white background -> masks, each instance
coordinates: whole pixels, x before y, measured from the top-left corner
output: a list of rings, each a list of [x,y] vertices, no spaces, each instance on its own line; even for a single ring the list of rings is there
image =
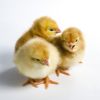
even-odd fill
[[[7,99],[14,100],[50,100],[54,99],[61,100],[100,100],[100,47],[100,5],[99,0],[0,0],[0,100],[9,100]],[[45,15],[49,16],[56,20],[59,26],[62,31],[66,28],[73,26],[79,27],[84,34],[84,35],[86,42],[86,51],[85,56],[84,63],[73,67],[69,72],[70,72],[71,76],[67,76],[61,75],[58,79],[54,74],[53,77],[55,80],[59,81],[59,85],[50,85],[48,89],[46,91],[41,85],[39,88],[35,88],[31,86],[22,87],[21,85],[25,79],[25,78],[18,73],[13,62],[13,55],[15,43],[16,41],[22,34],[24,32],[30,27],[35,19],[39,17]]]

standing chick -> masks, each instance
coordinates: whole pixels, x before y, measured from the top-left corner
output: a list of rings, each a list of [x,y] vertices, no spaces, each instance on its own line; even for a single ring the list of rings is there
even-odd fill
[[[43,82],[45,84],[45,88],[47,88],[49,83],[56,84],[57,84],[57,82],[50,80],[48,76],[53,72],[56,70],[58,62],[59,62],[60,56],[59,58],[59,53],[56,47],[51,44],[45,40],[41,38],[37,37],[32,39],[31,39],[27,42],[21,47],[19,49],[15,54],[15,59],[14,59],[18,69],[20,72],[21,73],[25,76],[29,78],[27,82],[23,85],[30,84],[31,84],[36,87],[37,87],[38,84],[42,84]]]
[[[85,45],[83,36],[81,31],[78,29],[74,27],[72,27],[67,29],[62,33],[62,34],[54,38],[53,43],[54,44],[58,47],[58,49],[60,52],[61,58],[61,62],[60,62],[57,70],[56,71],[57,76],[59,76],[59,73],[62,73],[68,75],[68,73],[64,71],[66,70],[64,69],[68,69],[72,66],[77,63],[81,63],[81,61],[83,57],[85,49]]]
[[[20,47],[27,42],[27,41],[35,36],[38,36],[43,38],[49,41],[57,34],[55,33],[59,33],[60,32],[60,28],[59,30],[57,23],[52,19],[46,16],[42,17],[41,17],[35,21],[31,28],[20,37],[17,42],[15,48],[15,53],[19,48]]]

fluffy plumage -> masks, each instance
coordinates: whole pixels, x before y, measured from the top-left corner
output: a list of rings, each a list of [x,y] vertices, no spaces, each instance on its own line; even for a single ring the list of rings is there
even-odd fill
[[[15,62],[19,71],[25,76],[31,79],[31,80],[33,79],[34,81],[43,79],[47,77],[53,72],[56,70],[57,66],[58,63],[60,59],[59,54],[59,53],[56,47],[55,47],[51,44],[45,40],[41,38],[37,37],[35,38],[34,38],[28,41],[21,47],[19,49],[15,54]],[[47,83],[45,86],[46,87],[48,87]]]
[[[45,17],[41,17],[34,22],[31,28],[20,37],[16,43],[15,50],[16,52],[19,48],[20,47],[27,42],[27,41],[35,36],[38,36],[43,38],[49,41],[57,34],[55,33],[59,33],[60,32],[60,28],[59,30],[57,23],[52,19],[50,17],[44,16]]]
[[[64,73],[62,70],[63,69],[68,69],[74,65],[75,64],[81,62],[84,54],[85,49],[85,45],[83,36],[81,31],[78,29],[74,27],[73,27],[66,29],[62,34],[58,36],[53,39],[53,45],[54,43],[60,52],[61,58],[61,62],[59,63],[59,67],[58,69],[61,69],[61,72]],[[58,72],[56,73],[59,74]],[[56,70],[58,71],[60,70]],[[65,74],[67,74],[66,72]]]

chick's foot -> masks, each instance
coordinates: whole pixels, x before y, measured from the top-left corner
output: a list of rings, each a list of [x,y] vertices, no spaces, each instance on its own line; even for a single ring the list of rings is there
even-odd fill
[[[43,79],[45,87],[45,89],[47,89],[50,83],[51,84],[58,84],[58,82],[54,81],[49,79],[49,77],[47,77]]]
[[[54,81],[49,79],[49,77],[47,77],[43,79],[36,79],[38,80],[34,79],[30,79],[30,78],[22,85],[25,86],[31,84],[32,86],[37,88],[39,86],[37,85],[44,84],[46,90],[48,88],[49,84],[58,84],[58,82]]]
[[[56,71],[55,71],[57,76],[61,75],[60,74],[60,73],[66,75],[71,75],[67,72],[65,71],[69,69],[67,69],[57,68]]]
[[[23,85],[24,86],[31,84],[32,86],[37,88],[39,84],[42,84],[43,82],[43,80],[41,79],[36,79],[38,80],[29,78]]]

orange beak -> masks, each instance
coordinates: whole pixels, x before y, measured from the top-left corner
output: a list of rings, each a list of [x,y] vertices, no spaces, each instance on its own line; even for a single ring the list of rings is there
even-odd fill
[[[56,33],[60,33],[62,31],[60,29],[56,29]]]
[[[44,60],[43,63],[45,65],[49,66],[49,64],[48,60]]]

